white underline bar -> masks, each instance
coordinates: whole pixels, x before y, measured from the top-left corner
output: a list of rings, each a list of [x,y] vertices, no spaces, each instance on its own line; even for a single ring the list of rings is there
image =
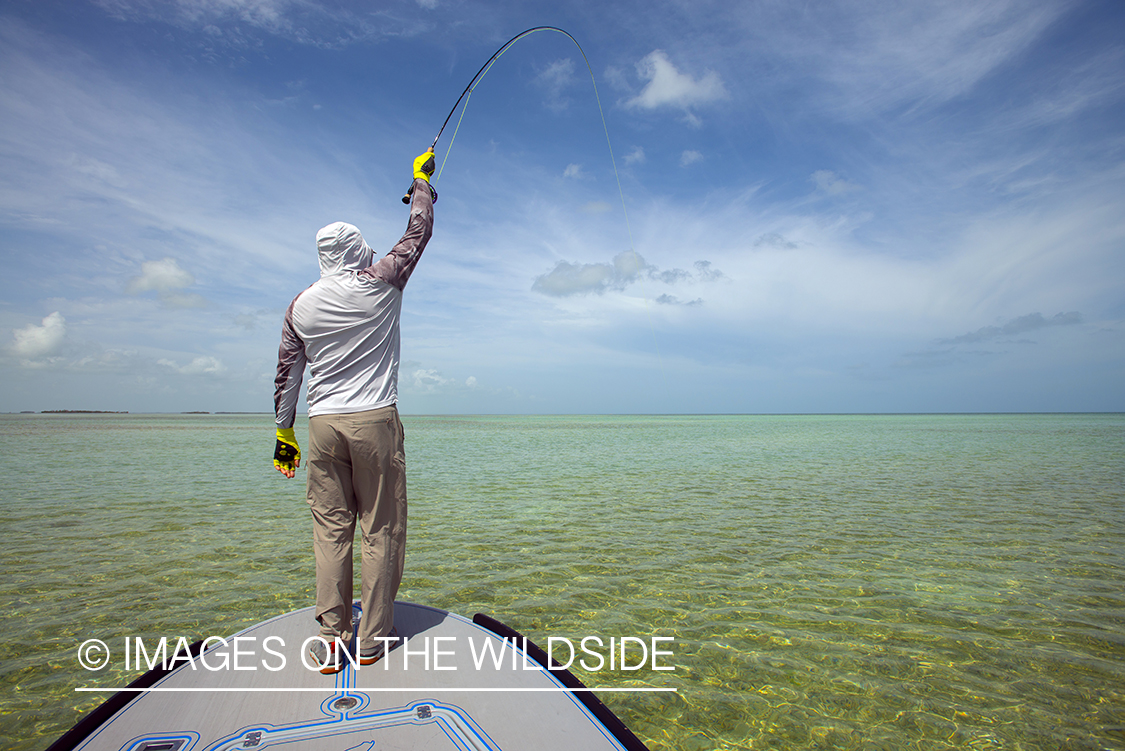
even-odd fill
[[[218,687],[214,688],[192,687],[175,688],[171,687],[136,688],[124,687],[118,688],[76,687],[75,692],[126,692],[139,693],[162,692],[178,693],[187,692],[253,692],[305,692],[350,694],[355,693],[390,692],[432,693],[445,692],[553,692],[558,693],[599,692],[603,693],[678,692],[678,688],[646,687],[622,688],[604,687],[582,688],[549,687],[505,688],[501,687],[431,688],[353,687],[345,689],[337,687],[311,688],[299,688],[271,687],[249,688]]]

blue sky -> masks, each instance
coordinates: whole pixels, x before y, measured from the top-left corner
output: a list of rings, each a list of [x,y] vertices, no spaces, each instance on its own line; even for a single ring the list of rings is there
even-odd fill
[[[406,413],[1125,411],[1125,5],[1117,1],[883,2],[484,2],[437,0],[355,3],[305,0],[103,0],[96,2],[6,2],[0,6],[0,375],[0,410],[269,411],[281,318],[292,297],[317,278],[314,233],[333,220],[354,222],[378,253],[402,235],[412,158],[427,147],[471,76],[506,39],[533,25],[559,25],[579,39],[593,68],[620,180],[620,192],[590,78],[576,47],[561,34],[537,33],[513,45],[475,90],[454,141],[455,116],[439,143],[435,236],[405,292],[400,407]]]

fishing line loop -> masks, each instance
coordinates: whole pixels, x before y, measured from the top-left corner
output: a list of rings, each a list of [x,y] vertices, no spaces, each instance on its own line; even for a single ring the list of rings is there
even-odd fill
[[[537,26],[523,31],[504,43],[485,63],[477,72],[463,91],[445,119],[430,148],[433,151],[452,116],[464,100],[464,104],[440,167],[432,179],[436,182],[440,178],[458,132],[473,91],[495,63],[514,43],[532,34],[543,31],[548,31],[563,34],[575,44],[583,58],[589,73],[606,139],[624,216],[629,243],[629,248],[634,257],[639,257],[636,252],[624,194],[601,101],[592,67],[584,51],[578,41],[569,33],[561,28],[550,26]],[[648,304],[647,295],[643,295],[645,310],[653,331],[654,342],[662,374],[666,380],[659,345]]]
[[[592,67],[579,42],[569,33],[561,28],[550,26],[537,26],[521,32],[503,44],[480,68],[467,85],[448,114],[431,146],[433,150],[453,115],[464,100],[464,104],[440,167],[434,178],[436,182],[440,177],[458,132],[473,91],[495,63],[515,42],[537,32],[548,31],[562,34],[573,42],[581,54],[589,72],[608,147],[623,210],[629,242],[630,251],[635,254],[634,243],[622,186],[603,110]]]

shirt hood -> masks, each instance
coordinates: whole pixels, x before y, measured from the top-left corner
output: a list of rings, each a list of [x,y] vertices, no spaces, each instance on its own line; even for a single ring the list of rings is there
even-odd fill
[[[358,228],[353,225],[342,222],[336,222],[321,229],[317,234],[317,241],[321,278],[346,272],[355,272],[372,265],[373,251],[365,242]]]

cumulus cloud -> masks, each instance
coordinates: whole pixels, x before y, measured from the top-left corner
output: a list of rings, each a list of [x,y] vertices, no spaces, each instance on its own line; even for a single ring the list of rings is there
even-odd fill
[[[826,170],[818,170],[811,175],[811,179],[816,186],[817,190],[830,195],[842,195],[857,190],[860,186],[847,181],[832,171]]]
[[[718,74],[709,70],[700,80],[678,70],[662,50],[655,50],[644,57],[636,65],[638,75],[648,82],[639,94],[627,102],[627,106],[650,110],[662,107],[672,107],[686,109],[692,106],[726,98],[728,93]]]
[[[400,390],[413,396],[426,395],[443,395],[466,394],[477,390],[487,393],[489,389],[481,385],[477,377],[472,375],[464,376],[446,376],[439,369],[423,367],[419,361],[408,361],[403,363],[400,369]]]
[[[685,150],[681,156],[680,162],[681,166],[686,167],[703,159],[703,155],[699,152],[694,150]]]
[[[624,251],[616,256],[611,263],[578,264],[560,260],[552,271],[537,278],[533,284],[532,289],[551,296],[561,297],[594,292],[600,294],[609,289],[621,289],[636,278],[646,265],[642,257],[634,251]]]
[[[564,171],[563,176],[567,178],[573,178],[578,179],[586,176],[585,175],[580,164],[569,164]]]
[[[38,361],[56,354],[63,344],[66,334],[66,322],[64,317],[56,311],[43,318],[40,325],[30,324],[25,327],[13,330],[14,340],[12,350],[18,357],[27,362]]]
[[[181,308],[203,307],[207,303],[202,296],[192,293],[183,293],[179,291],[194,284],[195,280],[192,274],[179,266],[178,262],[173,258],[165,258],[158,261],[143,262],[140,276],[133,277],[126,283],[126,292],[136,295],[152,291],[157,292],[163,304],[168,307]]]
[[[715,281],[728,278],[723,273],[717,269],[712,268],[711,261],[701,260],[695,262],[694,266],[700,279],[704,281]]]
[[[185,375],[212,375],[224,372],[226,369],[222,362],[215,357],[207,356],[202,356],[194,358],[189,364],[183,366],[179,365],[173,361],[165,359],[158,360],[157,364],[165,367]]]
[[[452,380],[444,377],[435,369],[429,369],[417,368],[411,374],[411,383],[413,387],[413,391],[421,393],[432,393],[437,391],[443,386],[452,382]]]
[[[1019,317],[1011,320],[1001,326],[989,326],[949,339],[940,340],[940,344],[961,344],[976,343],[996,339],[1001,337],[1014,336],[1049,327],[1075,325],[1082,323],[1082,315],[1077,312],[1057,313],[1049,320],[1039,313],[1034,313]]]
[[[194,277],[187,271],[181,268],[174,258],[166,258],[159,261],[143,262],[141,275],[130,279],[126,287],[127,291],[132,294],[137,294],[148,291],[168,291],[189,286],[195,283]]]
[[[682,269],[661,270],[646,263],[639,253],[629,250],[615,256],[612,263],[591,263],[583,264],[559,261],[553,270],[536,278],[532,286],[533,290],[555,297],[565,297],[592,293],[602,294],[610,290],[621,290],[642,277],[670,285],[698,280],[706,282],[724,278],[722,272],[712,269],[709,261],[695,262],[696,274]]]
[[[676,283],[690,280],[692,277],[691,273],[682,269],[672,269],[660,271],[650,267],[648,270],[650,278],[654,278],[666,284],[676,284]]]
[[[646,159],[643,147],[638,146],[634,148],[635,149],[624,157],[624,164],[628,165],[637,164],[643,164]]]

